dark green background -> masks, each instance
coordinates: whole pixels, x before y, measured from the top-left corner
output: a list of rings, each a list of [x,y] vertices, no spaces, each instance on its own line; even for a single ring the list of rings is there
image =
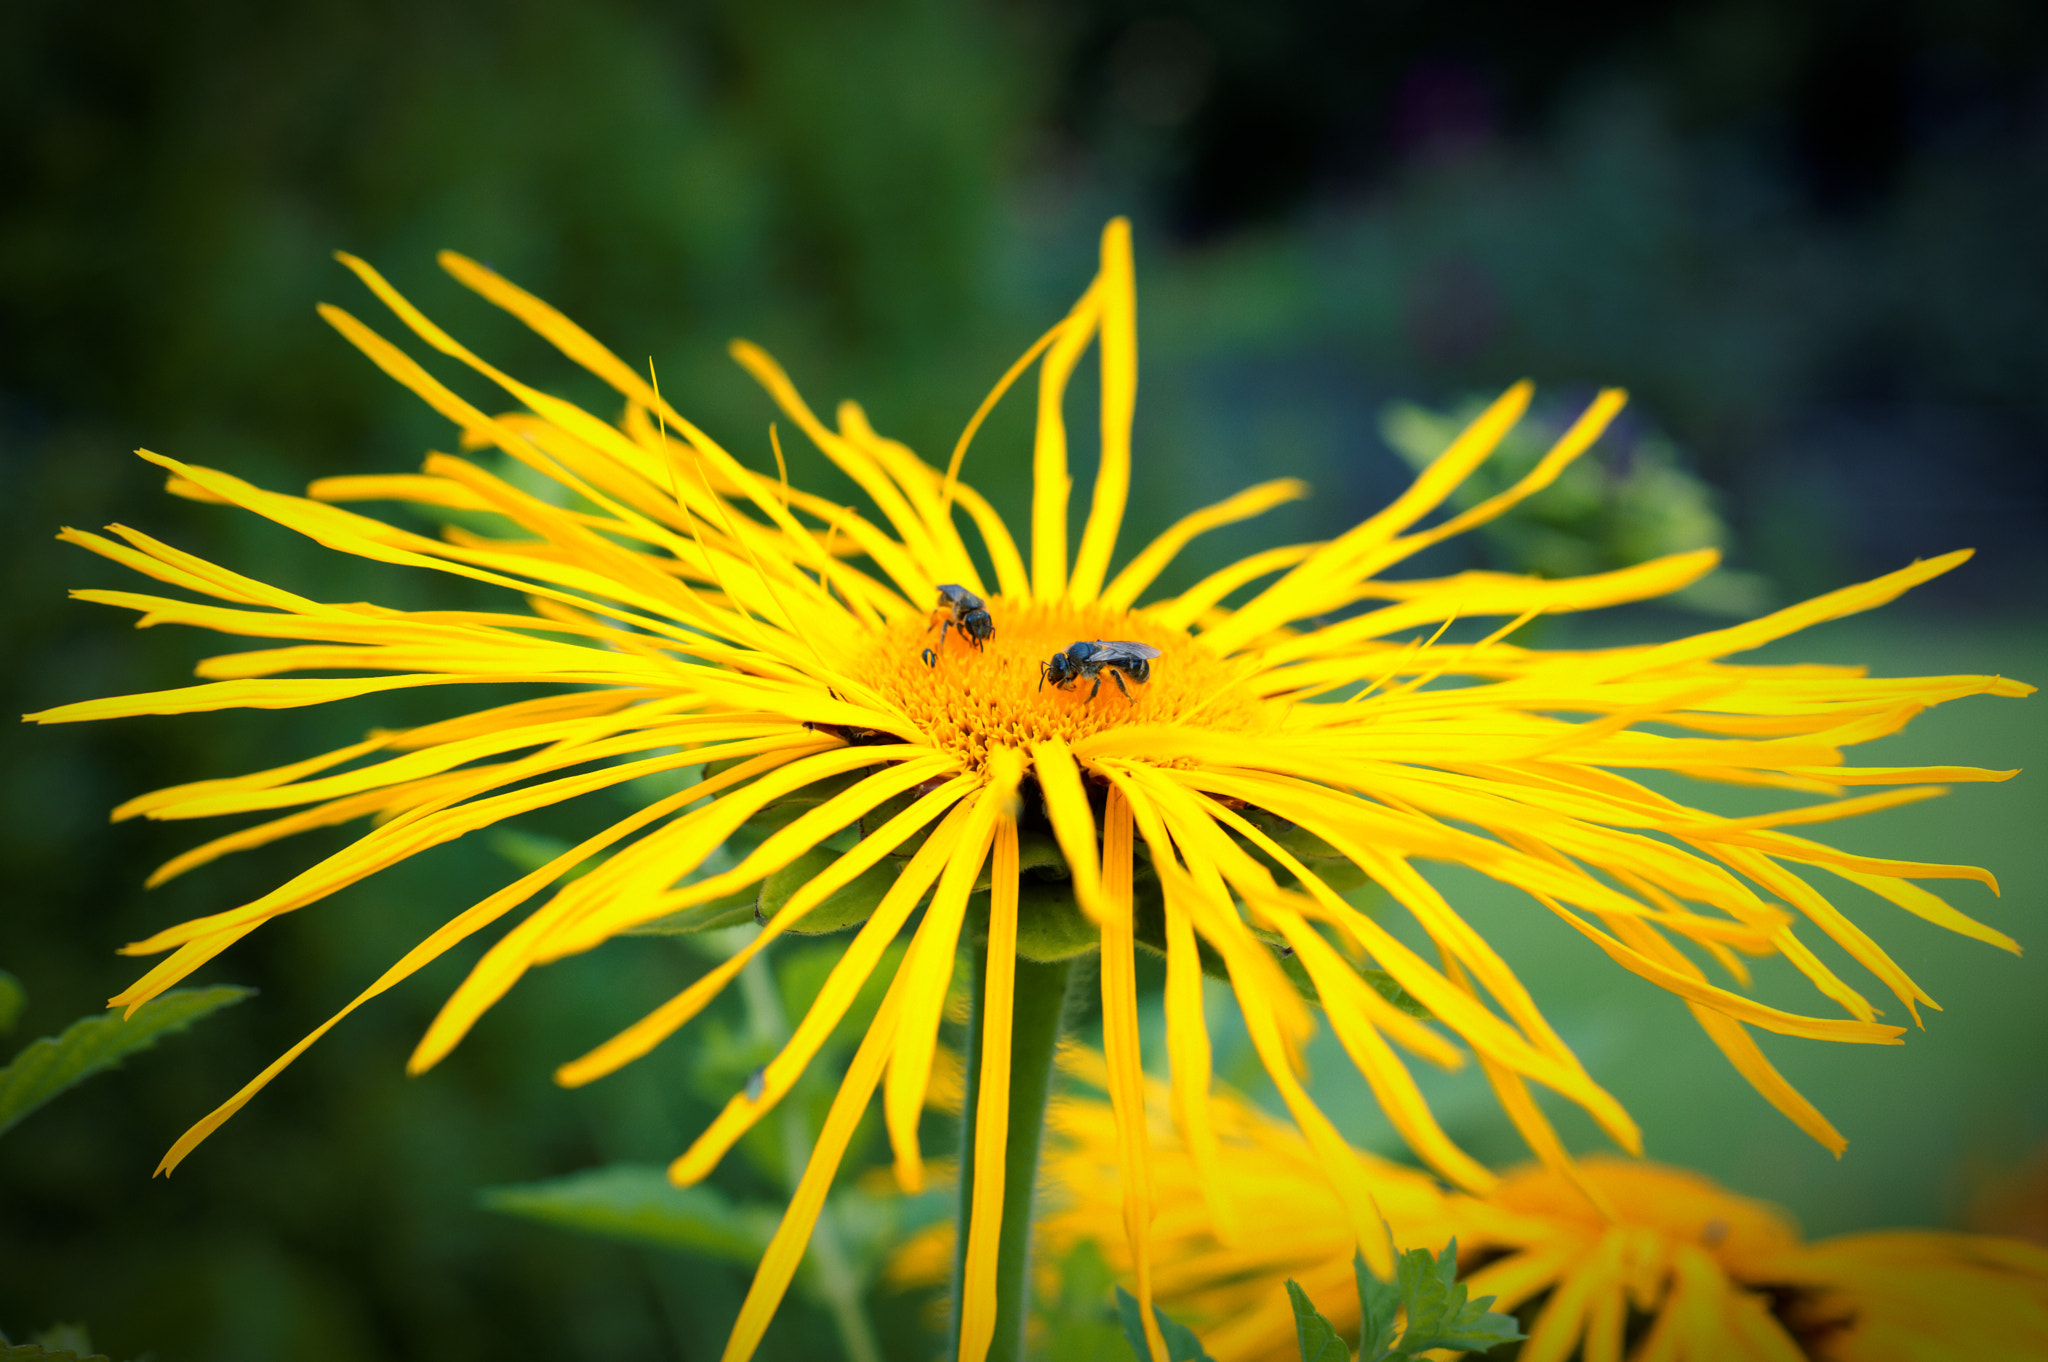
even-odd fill
[[[1143,378],[1131,540],[1257,477],[1307,475],[1320,497],[1215,540],[1214,554],[1331,530],[1372,510],[1406,475],[1376,433],[1387,400],[1445,402],[1528,374],[1564,403],[1613,381],[1637,397],[1618,442],[1660,428],[1724,494],[1743,563],[1799,594],[1971,542],[1981,559],[1884,618],[1817,638],[1812,651],[1903,670],[1985,669],[2039,679],[2048,362],[2048,96],[2040,9],[2017,1],[1576,6],[1569,21],[1529,6],[937,3],[75,4],[22,0],[0,14],[0,509],[7,702],[16,710],[178,682],[211,645],[63,600],[66,586],[132,584],[48,535],[118,520],[322,596],[410,604],[465,596],[317,552],[226,511],[166,499],[138,444],[290,490],[319,475],[407,468],[449,432],[312,316],[316,299],[372,312],[329,251],[364,254],[455,330],[525,377],[597,401],[591,386],[436,273],[443,245],[480,257],[577,316],[748,459],[764,459],[767,405],[721,351],[735,333],[770,346],[819,404],[858,395],[881,428],[939,456],[992,378],[1083,284],[1103,218],[1128,211],[1138,225]],[[406,1082],[400,1063],[461,961],[349,1021],[166,1183],[146,1174],[175,1135],[503,871],[491,851],[455,847],[261,932],[204,973],[265,994],[38,1115],[0,1144],[0,1329],[84,1319],[112,1353],[184,1360],[714,1356],[745,1282],[726,1267],[577,1240],[475,1211],[476,1187],[676,1151],[717,1101],[683,1044],[611,1083],[565,1096],[546,1071],[700,967],[673,945],[633,942],[542,973],[431,1078]],[[1981,1171],[2009,1165],[2044,1134],[2041,991],[2018,963],[1873,907],[1880,935],[1949,1008],[1900,1054],[1773,1045],[1854,1141],[1837,1167],[1703,1056],[1679,1009],[1522,908],[1471,899],[1667,1154],[1794,1205],[1819,1229],[1954,1219]],[[336,841],[317,837],[233,859],[143,896],[141,877],[201,834],[175,825],[105,827],[104,811],[137,791],[313,752],[446,703],[399,697],[316,711],[11,731],[0,778],[0,959],[32,993],[18,1039],[59,1029],[134,975],[110,950],[163,924],[253,898]],[[2026,780],[1841,831],[1843,842],[1992,864],[2009,888],[1987,917],[2028,940],[2042,888],[2042,803]],[[1924,758],[2016,765],[2042,746],[2032,704],[1981,701],[1897,743]],[[995,422],[970,472],[1010,509],[1022,505],[1021,417]],[[792,1305],[769,1339],[777,1357],[829,1347],[820,1317]],[[795,452],[798,476],[829,487],[815,456]],[[740,1159],[724,1184],[766,1194]]]

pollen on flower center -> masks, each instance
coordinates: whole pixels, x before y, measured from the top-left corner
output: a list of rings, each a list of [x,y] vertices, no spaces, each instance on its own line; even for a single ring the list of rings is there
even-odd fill
[[[1237,731],[1262,725],[1268,706],[1236,688],[1237,671],[1180,630],[1160,628],[1141,615],[1120,610],[998,597],[987,601],[996,632],[979,651],[958,631],[949,631],[941,648],[938,625],[905,624],[880,632],[860,674],[923,731],[926,741],[978,767],[992,747],[1022,747],[1057,736],[1071,743],[1117,725],[1195,722],[1204,728]],[[1144,684],[1125,676],[1127,696],[1105,670],[1098,690],[1093,677],[1084,677],[1064,690],[1042,679],[1042,664],[1075,641],[1116,640],[1146,643],[1161,650]],[[934,666],[923,660],[927,648],[938,656]]]

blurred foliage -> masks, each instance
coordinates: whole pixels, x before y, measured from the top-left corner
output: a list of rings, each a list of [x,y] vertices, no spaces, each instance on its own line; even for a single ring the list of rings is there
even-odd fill
[[[11,1031],[27,1003],[26,991],[16,977],[6,971],[0,969],[0,1035]]]
[[[1732,534],[1717,510],[1713,490],[1687,468],[1677,448],[1661,434],[1642,433],[1617,454],[1611,437],[1565,468],[1553,483],[1482,526],[1477,532],[1491,547],[1500,569],[1552,578],[1612,571],[1662,556],[1702,548],[1729,549]],[[1508,433],[1495,452],[1454,492],[1451,503],[1461,511],[1502,493],[1534,469],[1566,426],[1530,417]],[[1487,406],[1486,398],[1472,397],[1441,414],[1411,403],[1392,403],[1382,416],[1382,433],[1387,443],[1417,472],[1430,463]],[[1774,603],[1763,576],[1721,568],[1664,601],[1708,613],[1750,617]]]
[[[66,1090],[95,1075],[120,1066],[125,1058],[154,1046],[158,1039],[181,1032],[206,1015],[251,996],[253,990],[228,985],[201,989],[172,989],[135,1008],[130,1016],[106,1013],[77,1020],[59,1035],[33,1041],[0,1070],[0,1135]]]
[[[479,257],[563,308],[635,364],[653,355],[665,391],[741,457],[768,468],[768,404],[721,354],[734,333],[770,346],[819,406],[858,395],[882,431],[942,455],[988,384],[1085,280],[1101,219],[1127,209],[1139,220],[1144,372],[1128,546],[1195,506],[1282,471],[1315,479],[1318,497],[1216,535],[1209,557],[1326,533],[1376,508],[1408,475],[1378,429],[1391,400],[1439,411],[1526,374],[1565,395],[1621,383],[1712,487],[1751,568],[1796,594],[1975,540],[1987,553],[1940,599],[2013,613],[2035,607],[2048,560],[2039,522],[2048,476],[2048,263],[2035,240],[2048,198],[2041,8],[2013,1],[1787,6],[1715,0],[1646,7],[1218,6],[1206,0],[876,0],[296,3],[16,0],[0,18],[0,524],[7,701],[15,710],[176,683],[215,645],[65,603],[65,587],[132,585],[47,536],[114,519],[329,599],[477,604],[478,592],[335,557],[229,511],[172,500],[127,451],[142,443],[289,491],[318,476],[407,468],[449,432],[314,319],[313,301],[365,304],[328,252],[359,253],[494,361],[573,398],[610,399],[430,268],[443,245]],[[503,881],[505,859],[572,844],[621,806],[560,813],[430,855],[259,932],[212,968],[264,1000],[41,1112],[0,1145],[0,1328],[88,1318],[113,1355],[210,1362],[517,1357],[542,1338],[563,1358],[715,1358],[747,1278],[721,1257],[627,1246],[479,1211],[478,1192],[671,1159],[763,1061],[768,1003],[799,1008],[839,947],[830,938],[783,943],[765,980],[617,1079],[563,1094],[548,1072],[703,973],[694,937],[629,940],[538,973],[431,1077],[406,1084],[401,1062],[471,956],[449,960],[347,1021],[165,1181],[147,1175],[176,1135],[342,1005],[426,931]],[[1999,1057],[2037,1049],[2041,1004],[1954,944],[1913,936],[1903,953],[1939,995],[1974,993],[1898,1056],[1782,1056],[1859,1142],[1839,1168],[1792,1141],[1725,1080],[1707,1047],[1617,982],[1579,987],[1576,948],[1461,883],[1544,997],[1566,999],[1566,1034],[1643,1117],[1654,1148],[1834,1226],[1937,1220],[1962,1197],[1961,1159],[2012,1160],[2048,1127],[2040,1099],[2003,1081]],[[0,759],[1,956],[33,987],[21,1023],[53,1032],[133,979],[116,945],[258,896],[339,844],[340,830],[256,850],[141,893],[145,873],[195,840],[176,824],[104,824],[105,811],[141,790],[255,768],[445,713],[449,697],[415,694],[333,708],[11,731]],[[1934,859],[1997,862],[2013,902],[2048,893],[2029,848],[2041,802],[2017,787],[1888,815],[1868,836]],[[1934,633],[1866,631],[1836,658],[1934,670],[2043,668],[2036,630],[1987,621]],[[777,1205],[790,1175],[783,1131],[762,1128],[706,1184],[731,1205]],[[967,468],[1001,507],[1023,504],[1028,402],[997,412]],[[1926,740],[1932,757],[2009,766],[2042,744],[1963,715]],[[843,1333],[830,1307],[800,1295],[770,1329],[764,1358],[828,1356]],[[887,1357],[929,1353],[928,1316],[871,1287],[866,1310]],[[1318,1093],[1360,1144],[1378,1140],[1377,1117],[1317,1050]],[[1456,1133],[1492,1159],[1520,1156],[1468,1101]],[[787,440],[795,479],[852,497],[822,457]],[[1245,1060],[1218,1006],[1218,1066]],[[785,1104],[815,1121],[830,1078]],[[1560,532],[1604,544],[1610,512]],[[1448,545],[1417,570],[1466,566]],[[875,1152],[857,1146],[841,1196]]]

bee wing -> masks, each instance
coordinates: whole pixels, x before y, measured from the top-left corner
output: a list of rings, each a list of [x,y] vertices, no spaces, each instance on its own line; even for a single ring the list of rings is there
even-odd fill
[[[1098,643],[1094,661],[1115,662],[1121,660],[1148,660],[1157,658],[1162,655],[1159,649],[1150,645],[1131,641],[1108,641]]]

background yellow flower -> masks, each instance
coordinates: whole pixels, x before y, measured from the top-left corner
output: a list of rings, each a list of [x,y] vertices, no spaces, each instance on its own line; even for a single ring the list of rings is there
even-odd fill
[[[2012,1238],[1894,1229],[1806,1241],[1785,1212],[1681,1168],[1601,1156],[1556,1170],[1532,1164],[1508,1171],[1484,1198],[1445,1188],[1425,1172],[1359,1153],[1389,1235],[1403,1249],[1459,1243],[1460,1274],[1474,1298],[1494,1294],[1496,1311],[1518,1312],[1529,1337],[1516,1355],[1523,1362],[1741,1362],[2023,1362],[2048,1351],[2048,1250]],[[1295,1362],[1295,1326],[1284,1283],[1293,1278],[1342,1332],[1358,1331],[1351,1226],[1330,1202],[1317,1155],[1295,1131],[1227,1091],[1214,1098],[1221,1157],[1212,1168],[1201,1167],[1175,1135],[1166,1087],[1155,1082],[1148,1090],[1153,1174],[1164,1210],[1150,1231],[1157,1301],[1173,1318],[1194,1326],[1216,1362]],[[1081,1242],[1095,1243],[1122,1277],[1131,1269],[1119,1212],[1115,1123],[1107,1103],[1081,1095],[1056,1102],[1046,1167],[1052,1202],[1042,1226],[1041,1298],[1058,1295],[1055,1264]],[[911,1286],[942,1282],[950,1259],[948,1226],[937,1226],[903,1247],[891,1265],[892,1275]],[[1229,1200],[1258,1210],[1223,1233],[1212,1213],[1218,1181]],[[1075,1048],[1065,1066],[1097,1090],[1105,1081],[1099,1056]]]

